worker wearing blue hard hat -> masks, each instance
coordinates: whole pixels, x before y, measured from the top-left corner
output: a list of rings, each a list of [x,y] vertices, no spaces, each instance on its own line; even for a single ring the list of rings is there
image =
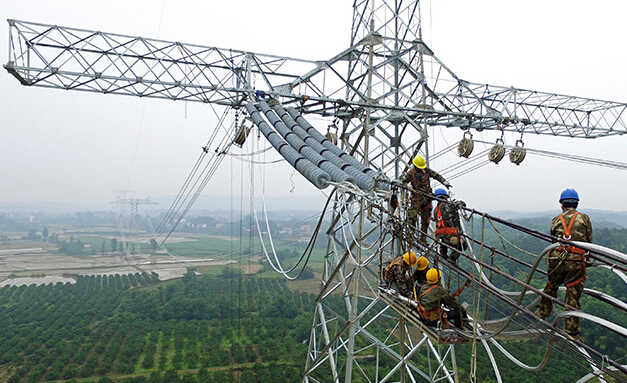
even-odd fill
[[[547,270],[548,281],[543,293],[555,298],[560,285],[564,284],[566,288],[565,298],[566,310],[581,309],[579,299],[583,291],[586,277],[587,252],[580,248],[565,243],[553,250],[547,256],[549,262]],[[559,200],[563,212],[552,220],[550,234],[561,240],[585,242],[592,242],[592,225],[589,217],[585,214],[581,213],[576,210],[580,201],[578,193],[573,189],[569,188],[564,190],[561,194]],[[564,319],[564,331],[574,339],[580,339],[579,317],[569,316]],[[536,315],[543,319],[551,315],[553,304],[551,299],[542,296]]]
[[[448,253],[449,248],[452,249],[450,259],[453,263],[457,263],[460,253],[465,247],[464,239],[461,236],[461,228],[459,216],[459,208],[467,206],[463,201],[449,200],[448,192],[444,188],[439,188],[433,193],[437,200],[437,204],[434,213],[434,219],[436,222],[436,227],[435,234],[436,238],[440,243],[440,256],[449,260]]]

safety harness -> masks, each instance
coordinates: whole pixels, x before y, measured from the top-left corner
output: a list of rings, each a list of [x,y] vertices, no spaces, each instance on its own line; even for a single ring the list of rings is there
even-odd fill
[[[432,322],[440,319],[441,313],[441,306],[434,310],[426,310],[424,306],[423,306],[421,302],[421,298],[427,294],[430,291],[437,287],[437,284],[427,289],[424,293],[422,293],[418,299],[418,312],[421,316],[421,317],[427,321]]]
[[[571,256],[577,255],[581,256],[581,260],[583,265],[583,273],[581,277],[574,281],[565,284],[566,287],[571,287],[576,285],[586,279],[586,268],[587,258],[588,252],[583,249],[570,245],[566,246],[561,246],[556,248],[555,251],[559,253],[560,264],[564,261],[567,254],[571,254]],[[562,213],[559,217],[563,227],[563,239],[567,240],[571,240],[571,236],[572,228],[574,224],[575,220],[579,213],[575,211],[568,225]],[[551,284],[549,279],[549,285]]]
[[[572,217],[568,225],[566,223],[565,219],[561,213],[559,217],[563,226],[563,237],[566,241],[571,239],[571,233],[575,220],[579,213],[580,212],[575,212]],[[576,254],[585,255],[586,251],[580,248],[574,247],[576,246],[561,246],[556,249],[558,251],[565,251],[572,254]]]
[[[422,170],[422,171],[424,175],[424,181],[419,181],[419,180],[416,174],[416,170],[415,168],[411,169],[411,173],[414,183],[415,186],[416,184],[416,189],[419,189],[420,184],[425,192],[430,192],[430,185],[428,173],[426,169]],[[414,196],[418,196],[420,194],[416,193],[415,192]]]
[[[384,271],[384,277],[387,278],[388,278],[389,269],[393,266],[396,265],[402,265],[404,262],[404,260],[402,256],[400,257],[398,257],[388,264]]]
[[[452,234],[458,236],[458,228],[454,227],[447,227],[444,222],[444,220],[442,216],[441,209],[442,203],[439,203],[436,208],[437,225],[436,227],[435,234]]]

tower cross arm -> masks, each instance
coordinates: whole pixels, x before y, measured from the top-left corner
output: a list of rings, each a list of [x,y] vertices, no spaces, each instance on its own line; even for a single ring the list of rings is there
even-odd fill
[[[233,106],[239,105],[246,94],[255,90],[253,84],[267,92],[272,92],[282,84],[290,83],[306,72],[317,66],[313,61],[250,52],[151,39],[13,20],[9,20],[9,60],[3,67],[23,85],[61,89],[200,102]]]
[[[445,92],[431,91],[431,97],[446,108],[441,114],[431,117],[429,123],[435,125],[455,126],[480,130],[491,129],[567,137],[591,138],[627,134],[627,103],[615,102],[514,88],[472,83],[460,80],[458,84]]]

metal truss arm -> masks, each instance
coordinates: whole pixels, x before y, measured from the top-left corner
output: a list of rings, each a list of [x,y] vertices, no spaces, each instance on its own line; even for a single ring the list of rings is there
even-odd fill
[[[394,112],[404,112],[418,123],[466,129],[507,131],[569,137],[593,138],[627,133],[627,104],[469,82],[460,79],[420,40],[411,41],[384,37],[375,32],[364,37],[356,44],[327,61],[313,61],[157,40],[18,21],[8,20],[10,28],[9,61],[3,67],[24,85],[209,103],[238,107],[249,93],[257,89],[268,95],[282,98],[283,103],[298,102],[305,113],[329,115],[355,115],[358,110],[373,110],[371,118],[375,122]],[[372,74],[371,97],[366,97],[365,80],[367,72]],[[432,77],[426,79],[423,69],[428,66],[434,68]],[[368,62],[371,49],[374,63]]]

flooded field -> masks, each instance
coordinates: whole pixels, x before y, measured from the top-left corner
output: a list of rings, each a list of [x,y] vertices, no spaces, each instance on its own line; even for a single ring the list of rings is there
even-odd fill
[[[94,275],[133,274],[138,272],[157,273],[162,281],[183,276],[189,267],[197,267],[225,265],[232,261],[206,258],[194,258],[190,257],[180,258],[167,255],[144,255],[127,260],[118,255],[72,256],[51,253],[41,248],[29,248],[25,249],[14,249],[0,251],[0,287],[8,285],[41,284],[75,282],[71,275]]]

